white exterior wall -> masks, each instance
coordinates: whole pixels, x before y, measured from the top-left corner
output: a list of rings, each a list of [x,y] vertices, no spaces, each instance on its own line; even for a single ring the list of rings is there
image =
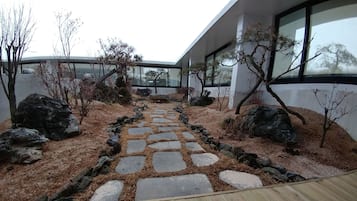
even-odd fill
[[[16,81],[15,90],[17,100],[17,104],[27,97],[29,95],[35,93],[46,95],[48,95],[47,91],[43,85],[41,81],[36,75],[32,74],[18,74],[17,77]],[[8,100],[1,86],[0,93],[0,122],[1,122],[9,118],[10,118],[10,114]],[[6,78],[8,77],[4,76],[5,80],[8,79]]]

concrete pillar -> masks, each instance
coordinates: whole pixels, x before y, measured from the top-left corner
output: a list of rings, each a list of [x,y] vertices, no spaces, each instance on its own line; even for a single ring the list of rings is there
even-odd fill
[[[229,106],[230,109],[236,107],[239,101],[243,99],[245,95],[249,92],[252,87],[254,86],[256,79],[255,75],[247,68],[245,64],[236,64],[233,69],[232,76],[230,91]],[[273,16],[254,16],[245,14],[239,16],[237,20],[237,40],[241,37],[245,30],[251,26],[255,25],[258,23],[268,26],[272,26]],[[247,49],[252,48],[248,44],[244,45],[238,44],[237,43],[236,50]],[[268,67],[268,60],[266,64]]]

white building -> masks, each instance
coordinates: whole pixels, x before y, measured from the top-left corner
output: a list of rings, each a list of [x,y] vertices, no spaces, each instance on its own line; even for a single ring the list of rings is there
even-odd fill
[[[309,48],[304,47],[300,62],[304,63],[306,59],[314,55],[318,48],[331,44],[342,44],[353,55],[357,58],[357,40],[355,36],[357,32],[357,0],[351,0],[274,0],[232,0],[189,47],[178,62],[181,67],[189,67],[197,63],[208,62],[220,56],[224,52],[233,48],[238,49],[242,46],[231,44],[235,39],[239,39],[242,33],[250,27],[259,23],[265,26],[273,26],[283,35],[302,42],[312,40]],[[284,100],[287,105],[306,108],[322,113],[323,109],[319,105],[313,93],[313,89],[318,89],[329,94],[334,85],[338,86],[335,94],[340,95],[346,92],[352,92],[340,107],[348,109],[357,105],[357,64],[353,62],[346,62],[340,65],[338,71],[329,71],[327,66],[323,66],[320,55],[316,59],[276,81],[271,88]],[[233,108],[252,87],[255,77],[243,64],[236,64],[232,69],[230,84],[224,80],[209,80],[205,88],[215,94],[218,88],[213,86],[220,84],[230,88],[229,108]],[[357,109],[338,121],[339,125],[346,129],[353,138],[357,140]],[[266,62],[266,72],[269,76],[274,78],[284,66],[280,64],[289,59],[273,54],[270,61]],[[265,104],[278,104],[262,87],[260,97]],[[193,77],[189,77],[188,85],[195,88],[200,88],[200,83]]]

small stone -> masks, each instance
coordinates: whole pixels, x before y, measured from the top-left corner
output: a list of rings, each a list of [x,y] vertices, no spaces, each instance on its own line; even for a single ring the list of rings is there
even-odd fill
[[[207,166],[211,165],[217,162],[220,159],[217,156],[211,153],[204,153],[202,154],[192,154],[191,157],[193,164],[198,167]]]
[[[268,173],[275,179],[279,181],[286,182],[288,181],[288,177],[285,175],[280,173],[280,171],[275,168],[271,167],[263,167],[262,170],[267,173]]]
[[[117,201],[119,198],[123,188],[123,181],[113,180],[107,182],[103,185],[97,189],[91,198],[90,201]]]
[[[204,151],[204,149],[196,142],[187,142],[186,144],[186,148],[191,151]]]
[[[249,188],[254,188],[263,186],[261,181],[259,177],[255,175],[246,173],[245,172],[241,172],[229,170],[226,170],[219,173],[219,178],[223,181],[231,185],[240,190],[246,189]]]
[[[221,150],[220,152],[224,154],[226,156],[231,158],[235,158],[235,156],[232,152],[225,150]]]
[[[193,140],[196,138],[189,132],[182,132],[183,137],[187,140]]]
[[[256,160],[257,163],[262,167],[270,166],[272,163],[270,159],[268,158],[266,158],[258,157]]]

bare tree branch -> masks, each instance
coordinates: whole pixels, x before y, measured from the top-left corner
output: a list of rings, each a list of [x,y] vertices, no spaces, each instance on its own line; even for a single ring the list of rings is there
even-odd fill
[[[19,64],[25,51],[27,51],[30,42],[31,42],[34,31],[35,24],[32,19],[31,9],[26,10],[23,4],[17,8],[10,9],[6,14],[3,10],[0,14],[0,69],[2,69],[3,73],[0,73],[1,84],[4,92],[5,93],[9,103],[10,112],[11,116],[11,120],[13,124],[15,123],[16,101],[15,87],[16,83],[16,78],[18,71]],[[4,76],[8,79],[5,82]],[[6,59],[5,61],[3,55],[5,55]]]

